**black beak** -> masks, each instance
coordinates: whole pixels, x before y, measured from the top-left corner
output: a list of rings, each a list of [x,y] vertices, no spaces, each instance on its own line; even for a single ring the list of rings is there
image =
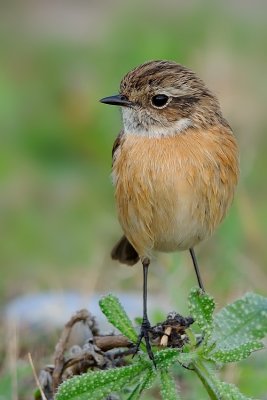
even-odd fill
[[[129,101],[126,96],[122,95],[118,94],[120,95],[117,95],[106,97],[100,100],[101,103],[112,105],[128,107],[132,106],[132,102]]]

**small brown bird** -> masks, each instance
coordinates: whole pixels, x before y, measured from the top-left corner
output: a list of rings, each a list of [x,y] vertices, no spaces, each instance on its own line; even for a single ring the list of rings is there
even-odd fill
[[[122,107],[123,128],[115,141],[112,154],[113,160],[112,172],[119,219],[124,235],[112,251],[112,258],[129,265],[136,264],[140,258],[143,265],[144,282],[143,291],[143,319],[137,349],[144,336],[149,356],[153,359],[148,333],[150,328],[147,312],[147,274],[153,250],[165,252],[189,250],[191,255],[200,288],[204,290],[193,248],[201,241],[210,236],[223,218],[232,202],[239,174],[238,150],[236,140],[229,125],[222,115],[217,98],[190,69],[171,61],[150,61],[130,71],[122,80],[120,86],[120,94],[102,99],[101,102]]]

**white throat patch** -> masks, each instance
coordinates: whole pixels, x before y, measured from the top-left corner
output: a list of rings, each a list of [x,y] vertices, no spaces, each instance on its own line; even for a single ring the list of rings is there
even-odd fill
[[[125,134],[133,135],[150,137],[152,138],[166,136],[173,136],[178,133],[183,133],[183,131],[192,125],[192,121],[188,118],[182,118],[171,125],[167,127],[163,126],[149,125],[145,126],[140,123],[139,119],[137,119],[136,111],[129,108],[122,108],[122,114],[124,129]]]

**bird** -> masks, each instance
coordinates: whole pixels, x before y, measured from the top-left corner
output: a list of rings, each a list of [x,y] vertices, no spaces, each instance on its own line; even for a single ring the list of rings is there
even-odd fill
[[[115,190],[115,199],[119,221],[124,234],[111,252],[111,257],[121,263],[134,266],[140,259],[143,266],[143,318],[136,348],[137,352],[143,339],[150,359],[154,359],[149,337],[151,327],[147,310],[147,289],[148,271],[155,252],[169,252],[189,250],[200,289],[205,291],[194,249],[197,244],[210,237],[225,216],[233,200],[239,176],[239,153],[237,141],[228,122],[223,116],[217,97],[192,70],[174,61],[162,60],[152,60],[138,66],[126,74],[121,81],[119,94],[103,98],[100,102],[121,107],[123,127],[114,143],[112,151],[112,178]]]

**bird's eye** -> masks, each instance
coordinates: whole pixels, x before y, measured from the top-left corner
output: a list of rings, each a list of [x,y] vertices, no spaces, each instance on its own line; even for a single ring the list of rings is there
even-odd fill
[[[168,103],[169,97],[167,95],[163,94],[159,94],[154,96],[153,96],[151,100],[152,105],[156,107],[157,108],[162,108]]]

